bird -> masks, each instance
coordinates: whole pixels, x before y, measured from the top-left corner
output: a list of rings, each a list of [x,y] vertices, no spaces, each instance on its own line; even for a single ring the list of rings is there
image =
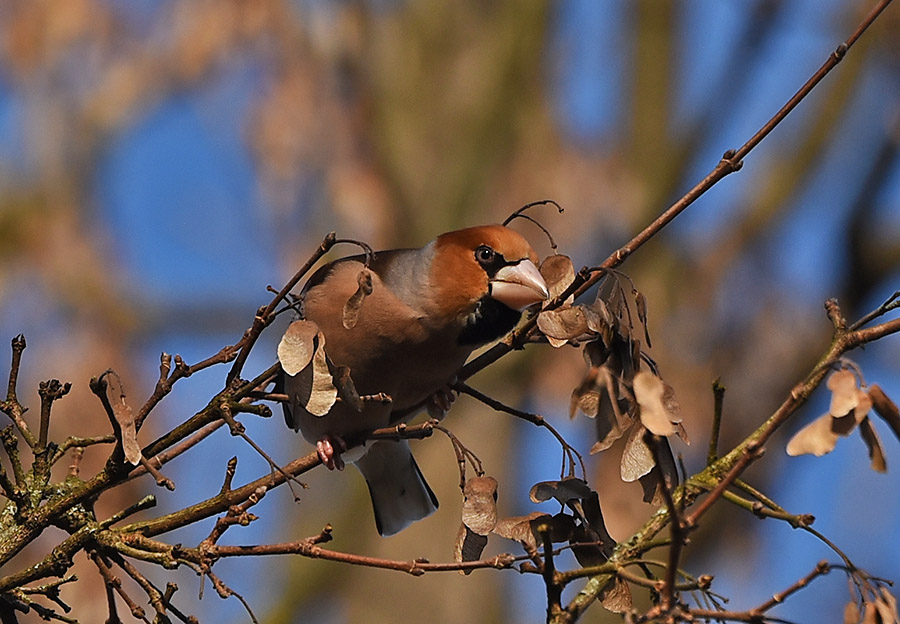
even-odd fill
[[[407,421],[432,402],[447,410],[450,384],[473,350],[502,337],[516,326],[524,309],[550,298],[547,286],[537,267],[538,257],[524,236],[504,225],[490,224],[443,233],[420,248],[390,250],[342,258],[322,266],[309,279],[298,296],[301,318],[315,322],[324,337],[324,350],[333,366],[346,366],[359,396],[386,396],[390,399],[366,401],[359,411],[344,401],[337,401],[323,417],[310,414],[301,403],[299,376],[283,375],[284,413],[286,423],[316,447],[320,459],[329,469],[343,468],[344,461],[355,464],[367,482],[378,533],[389,537],[438,509],[438,501],[414,459],[407,440],[377,440],[347,451],[344,438]],[[342,310],[359,287],[358,278],[367,265],[372,281],[371,293],[361,302],[355,324],[349,329],[342,320]]]

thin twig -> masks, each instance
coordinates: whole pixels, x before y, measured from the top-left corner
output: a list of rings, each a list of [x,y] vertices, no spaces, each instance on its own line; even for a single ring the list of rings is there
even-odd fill
[[[522,411],[507,405],[481,392],[462,382],[458,382],[453,388],[462,394],[466,394],[472,397],[497,411],[509,414],[546,429],[554,436],[561,446],[563,453],[563,464],[560,476],[574,476],[576,463],[580,467],[583,478],[586,474],[586,470],[583,458],[579,452],[567,442],[561,434],[540,415]]]
[[[718,446],[723,409],[725,386],[721,384],[718,378],[712,384],[714,400],[713,420],[707,456],[707,465],[710,465],[718,459]]]
[[[681,556],[681,552],[686,542],[689,530],[694,526],[685,520],[682,516],[681,510],[675,504],[672,493],[673,485],[665,474],[661,474],[661,491],[665,505],[670,517],[670,529],[671,541],[668,551],[668,559],[665,574],[665,578],[660,588],[661,601],[659,607],[660,613],[667,613],[676,605],[675,582]],[[664,461],[662,444],[667,444],[664,438],[647,433],[644,438],[652,452],[657,466],[662,466]]]
[[[893,293],[890,297],[877,308],[861,318],[850,327],[851,331],[861,328],[873,320],[881,316],[894,309],[900,308],[900,290]]]
[[[308,260],[276,294],[266,307],[260,309],[254,319],[252,326],[246,331],[244,336],[238,344],[240,350],[226,378],[226,386],[239,376],[249,354],[263,330],[274,318],[273,313],[278,305],[321,258],[327,252],[335,245],[337,240],[335,232],[331,232],[326,236]]]
[[[781,592],[774,594],[772,598],[750,611],[751,614],[757,614],[762,615],[775,606],[784,602],[786,598],[804,588],[811,582],[820,576],[826,575],[831,571],[831,567],[827,561],[820,561],[812,571],[789,587]]]

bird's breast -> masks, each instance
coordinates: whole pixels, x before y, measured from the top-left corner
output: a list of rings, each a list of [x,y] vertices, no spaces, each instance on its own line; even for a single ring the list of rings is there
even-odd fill
[[[394,410],[416,405],[442,387],[463,364],[471,351],[472,345],[461,345],[459,341],[461,326],[457,318],[442,319],[426,315],[399,299],[374,275],[373,290],[360,307],[356,325],[349,329],[343,326],[342,313],[344,304],[356,291],[358,274],[362,267],[361,263],[354,262],[333,268],[331,276],[304,294],[304,316],[318,325],[325,337],[325,351],[334,364],[348,366],[357,391],[362,395],[384,392],[392,397]]]

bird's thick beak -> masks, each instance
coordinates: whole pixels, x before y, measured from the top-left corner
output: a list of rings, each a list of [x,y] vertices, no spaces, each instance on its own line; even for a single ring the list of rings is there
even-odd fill
[[[536,267],[531,261],[526,259],[515,264],[502,267],[490,281],[490,296],[494,299],[513,309],[520,310],[549,298],[549,292],[543,278]]]

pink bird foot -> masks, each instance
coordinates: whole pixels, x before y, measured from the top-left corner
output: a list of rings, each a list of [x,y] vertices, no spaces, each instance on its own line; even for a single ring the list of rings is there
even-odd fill
[[[429,397],[426,407],[427,413],[433,418],[440,420],[444,418],[451,408],[453,403],[457,397],[457,392],[453,390],[450,384],[449,384],[437,390],[437,391]]]
[[[346,442],[339,436],[324,435],[316,444],[317,455],[322,463],[330,470],[344,470],[345,464],[340,454],[347,450]]]

